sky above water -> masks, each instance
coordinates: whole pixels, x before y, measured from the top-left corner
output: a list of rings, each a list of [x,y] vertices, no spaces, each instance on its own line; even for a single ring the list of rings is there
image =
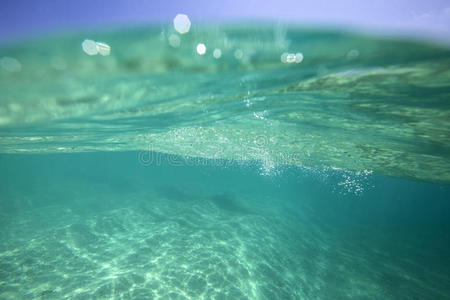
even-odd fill
[[[190,1],[173,0],[159,1],[130,0],[126,1],[104,0],[55,1],[47,0],[38,1],[16,0],[2,0],[0,4],[0,40],[6,40],[25,35],[62,30],[69,28],[94,28],[111,25],[128,25],[161,22],[170,22],[177,13],[187,13],[193,22],[198,24],[213,21],[232,21],[247,19],[269,20],[311,25],[332,26],[340,26],[350,29],[365,29],[384,32],[397,32],[420,35],[425,37],[449,40],[450,32],[450,2],[442,0],[421,1],[413,0],[382,0],[374,1],[352,0],[329,1],[321,0],[310,1],[288,0],[267,1],[245,0],[235,0],[213,1],[208,0]]]

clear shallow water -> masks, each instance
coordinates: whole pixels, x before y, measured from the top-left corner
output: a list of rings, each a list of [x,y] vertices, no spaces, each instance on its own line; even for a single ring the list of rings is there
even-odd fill
[[[118,299],[187,298],[200,299],[346,299],[350,298],[403,299],[415,298],[426,299],[448,298],[449,288],[449,187],[376,176],[370,178],[370,185],[376,186],[360,195],[346,194],[342,174],[328,174],[326,178],[314,171],[292,167],[283,169],[283,174],[275,177],[261,176],[259,167],[239,166],[221,168],[206,166],[170,166],[162,156],[161,166],[143,167],[138,161],[136,152],[42,155],[1,155],[2,181],[0,260],[1,296],[6,299],[48,298],[53,299]]]
[[[7,299],[155,299],[351,299],[442,299],[450,296],[450,221],[449,82],[450,51],[444,47],[419,42],[364,36],[331,31],[298,30],[281,27],[234,27],[197,28],[182,36],[180,47],[169,46],[169,38],[174,32],[165,26],[112,32],[73,34],[2,47],[0,57],[14,58],[20,66],[2,63],[0,70],[0,227],[0,297]],[[85,37],[110,44],[111,56],[87,56],[80,47]],[[280,59],[283,52],[304,54],[302,63],[283,64]],[[203,57],[194,52],[197,43],[204,42],[208,50]],[[217,60],[212,54],[214,48],[221,48],[222,56]]]

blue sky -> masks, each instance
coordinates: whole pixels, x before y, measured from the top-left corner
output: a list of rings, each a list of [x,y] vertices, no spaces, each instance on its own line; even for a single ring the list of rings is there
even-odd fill
[[[246,19],[267,20],[333,27],[338,26],[357,30],[366,29],[384,32],[397,32],[422,35],[430,38],[449,39],[450,35],[450,1],[438,0],[419,1],[415,0],[316,0],[312,1],[292,0],[262,1],[250,0],[224,0],[220,1],[208,0],[191,1],[169,0],[164,1],[134,0],[117,1],[113,0],[1,0],[0,5],[0,39],[4,40],[12,37],[71,28],[94,27],[104,27],[110,25],[125,25],[160,22],[170,22],[177,13],[184,13],[189,15],[194,24],[212,21],[232,21]]]

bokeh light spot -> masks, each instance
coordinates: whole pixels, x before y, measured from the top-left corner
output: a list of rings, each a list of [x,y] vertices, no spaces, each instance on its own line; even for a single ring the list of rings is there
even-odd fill
[[[89,39],[85,39],[82,43],[82,48],[85,53],[91,56],[96,55],[98,54],[98,50],[97,45],[95,41]]]
[[[243,54],[243,50],[239,49],[236,49],[234,53],[235,58],[238,59],[242,59],[244,52]]]
[[[97,42],[89,39],[85,39],[82,43],[82,48],[85,53],[91,56],[93,56],[99,54],[103,56],[107,56],[110,55],[111,49],[111,47],[107,44],[103,42]]]
[[[299,52],[295,54],[293,53],[284,52],[283,54],[282,52],[280,59],[282,63],[300,63],[302,62],[304,57],[303,54],[304,53]]]
[[[181,42],[180,37],[176,34],[171,34],[168,39],[169,45],[175,48],[178,48],[180,46]]]
[[[184,14],[177,14],[173,21],[174,27],[177,32],[181,34],[185,34],[185,33],[189,32],[191,24],[191,23],[188,16]]]
[[[110,55],[111,48],[108,44],[101,42],[96,42],[98,53],[103,56],[106,56]]]
[[[217,48],[215,49],[214,49],[213,53],[213,57],[217,59],[218,59],[222,56],[222,52],[221,49]]]
[[[299,53],[301,52],[295,54],[295,63],[300,63],[302,62],[304,57],[303,54],[304,53]]]
[[[206,52],[206,48],[205,44],[201,43],[199,43],[196,48],[197,53],[200,55],[204,55]]]

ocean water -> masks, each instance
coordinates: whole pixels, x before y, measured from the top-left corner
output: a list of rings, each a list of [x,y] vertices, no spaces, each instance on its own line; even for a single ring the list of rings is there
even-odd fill
[[[160,26],[85,32],[69,32],[2,45],[0,59],[0,299],[449,299],[450,295],[450,50],[449,46],[398,37],[386,37],[320,29],[304,29],[278,25],[212,26],[195,28],[181,36],[169,26]],[[81,45],[86,38],[110,45],[110,55],[87,55]],[[196,45],[204,44],[207,52],[200,56]]]

